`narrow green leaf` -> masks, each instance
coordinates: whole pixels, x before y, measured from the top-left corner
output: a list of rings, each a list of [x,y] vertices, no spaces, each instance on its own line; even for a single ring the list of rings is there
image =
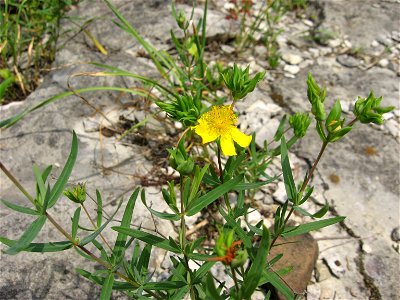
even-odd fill
[[[59,177],[52,190],[51,191],[48,208],[51,208],[56,202],[62,194],[62,193],[74,166],[76,159],[78,151],[78,142],[77,137],[74,131],[73,132],[73,136],[70,154],[64,167]]]
[[[52,170],[52,165],[50,165],[43,171],[42,176],[43,183],[44,181],[45,183]]]
[[[196,164],[196,168],[195,173],[191,187],[191,189],[188,202],[189,203],[196,197],[197,193],[203,178],[209,166],[209,164],[207,164],[200,170],[199,168]]]
[[[20,238],[13,246],[6,250],[6,253],[12,255],[16,254],[21,251],[22,251],[29,246],[31,242],[35,239],[37,235],[40,231],[45,223],[47,219],[47,217],[43,215],[42,215],[36,219],[27,229],[22,235]]]
[[[295,300],[294,295],[290,288],[284,284],[277,274],[273,273],[275,272],[264,271],[261,278],[260,283],[261,284],[271,283],[286,299],[291,300]]]
[[[78,207],[75,211],[75,212],[72,219],[72,226],[71,235],[74,240],[76,239],[77,232],[79,224],[80,217],[81,207]]]
[[[102,214],[103,210],[102,205],[102,198],[100,192],[96,189],[97,207],[97,227],[100,227],[102,222]]]
[[[151,254],[152,246],[151,244],[148,244],[144,246],[144,247],[137,263],[137,269],[141,274],[145,274],[145,272],[147,272]]]
[[[251,189],[256,189],[260,187],[275,181],[280,177],[278,176],[274,176],[276,177],[271,178],[266,181],[262,181],[250,183],[240,183],[235,185],[234,189],[235,191],[239,191]]]
[[[247,234],[237,222],[224,211],[222,207],[220,207],[219,211],[226,221],[228,225],[229,225],[233,228],[240,239],[243,243],[245,247],[246,248],[250,249],[252,247],[252,243],[250,238]]]
[[[180,220],[180,216],[176,214],[165,213],[157,211],[148,206],[146,200],[144,190],[142,190],[141,197],[142,202],[146,208],[150,211],[150,213],[162,219],[176,221]],[[126,226],[120,225],[122,226],[120,227],[128,227]]]
[[[45,196],[46,194],[46,189],[42,176],[42,174],[39,168],[35,163],[33,166],[33,171],[35,176],[36,182],[38,189],[38,200],[43,201]],[[42,202],[39,204],[43,205],[43,202]]]
[[[299,203],[297,204],[299,205],[303,204],[311,195],[314,189],[314,187],[307,187],[306,189],[306,193]]]
[[[241,175],[226,182],[202,196],[192,201],[188,206],[188,208],[186,214],[187,216],[191,216],[202,210],[204,208],[223,195],[233,189],[237,184],[243,180],[243,175]]]
[[[126,206],[123,217],[121,222],[121,226],[124,227],[129,227],[131,223],[133,212],[140,188],[136,188],[130,197]],[[122,259],[124,255],[126,247],[125,246],[127,238],[127,235],[123,233],[118,233],[116,241],[113,250],[113,262],[114,264]]]
[[[120,201],[117,208],[116,209],[112,216],[101,226],[92,233],[84,238],[80,241],[79,245],[83,246],[87,244],[96,238],[109,223],[111,222],[121,206],[122,202],[123,201]]]
[[[109,300],[111,297],[112,292],[113,288],[113,284],[115,279],[114,275],[111,271],[108,276],[105,279],[102,287],[100,296],[100,300]]]
[[[49,252],[57,252],[66,250],[71,248],[74,245],[69,241],[60,241],[60,242],[38,243],[31,243],[21,251],[32,252],[42,252],[40,253]],[[0,237],[0,242],[10,247],[12,247],[17,244],[18,241],[8,239],[4,237]]]
[[[257,254],[249,270],[245,276],[243,286],[243,295],[246,299],[250,298],[254,291],[259,286],[259,282],[262,274],[263,274],[269,249],[270,241],[270,234],[268,229],[263,225],[263,233],[261,242],[259,247],[257,251]]]
[[[282,136],[281,143],[281,162],[284,180],[285,188],[288,198],[288,199],[294,203],[298,200],[296,200],[297,194],[296,187],[294,181],[290,164],[288,154],[286,142],[284,136]]]
[[[206,279],[206,289],[207,287],[206,293],[208,298],[211,299],[220,300],[224,300],[224,298],[220,296],[220,293],[215,286],[214,280],[212,275],[210,274],[212,273],[208,273]]]
[[[287,227],[283,233],[282,234],[283,236],[288,237],[294,236],[306,233],[312,231],[317,230],[330,225],[343,221],[346,217],[339,216],[338,217],[334,217],[329,219],[316,221],[294,227]]]
[[[327,202],[322,208],[315,213],[313,214],[309,213],[305,210],[298,206],[295,206],[294,209],[295,210],[299,212],[305,216],[311,217],[314,218],[321,218],[328,212],[329,208],[329,204]]]
[[[104,285],[105,282],[105,278],[103,277],[98,276],[94,275],[91,273],[82,269],[77,268],[76,270],[79,274],[93,282],[100,285]],[[138,288],[131,285],[131,284],[126,282],[122,282],[116,281],[114,279],[113,285],[113,289],[118,290],[134,290]],[[139,286],[139,284],[136,285]]]
[[[20,206],[12,203],[5,200],[0,200],[5,206],[11,209],[25,214],[34,215],[40,215],[40,213],[32,209],[25,207]]]
[[[181,253],[181,250],[171,245],[170,241],[154,235],[139,230],[116,226],[117,227],[112,227],[112,229],[118,232],[120,232],[138,239],[142,241],[152,245],[174,253]]]
[[[177,289],[185,286],[187,283],[183,281],[166,281],[162,282],[149,282],[144,284],[143,287],[148,290],[166,290]]]
[[[274,136],[274,141],[276,142],[280,141],[283,134],[284,130],[285,123],[286,125],[286,120],[287,116],[285,115],[284,115],[280,122],[280,123]]]

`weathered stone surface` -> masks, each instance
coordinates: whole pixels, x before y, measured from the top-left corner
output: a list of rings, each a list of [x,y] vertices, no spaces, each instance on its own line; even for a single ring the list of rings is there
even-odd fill
[[[303,294],[306,289],[316,262],[318,255],[318,244],[312,237],[310,234],[304,234],[296,237],[278,238],[274,247],[271,248],[268,255],[269,259],[275,258],[274,257],[282,252],[283,256],[274,266],[274,270],[278,270],[289,267],[293,267],[292,271],[286,275],[281,276],[293,291],[299,294]]]

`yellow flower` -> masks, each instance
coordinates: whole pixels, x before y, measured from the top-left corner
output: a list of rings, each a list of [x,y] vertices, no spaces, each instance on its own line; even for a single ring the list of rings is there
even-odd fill
[[[203,144],[216,140],[220,138],[221,149],[223,154],[229,156],[236,155],[234,144],[234,141],[242,147],[246,147],[250,144],[252,137],[240,132],[236,126],[237,122],[237,116],[235,115],[231,106],[213,106],[210,111],[203,114],[198,120],[198,125],[192,127],[197,134],[201,136]]]

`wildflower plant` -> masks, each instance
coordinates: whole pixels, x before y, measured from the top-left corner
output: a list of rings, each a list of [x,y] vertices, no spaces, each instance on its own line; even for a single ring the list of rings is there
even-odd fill
[[[181,136],[175,147],[168,149],[170,166],[179,173],[179,179],[166,182],[161,194],[170,211],[158,211],[148,205],[145,188],[137,187],[128,199],[119,226],[110,227],[115,233],[115,244],[111,243],[102,233],[107,228],[122,205],[122,200],[109,218],[104,218],[101,192],[96,190],[97,217],[93,219],[84,206],[87,185],[81,184],[71,188],[66,188],[78,154],[78,137],[73,131],[70,154],[61,173],[52,187],[48,181],[52,166],[41,170],[35,165],[33,171],[37,186],[35,196],[30,195],[4,164],[0,162],[0,168],[31,203],[31,207],[20,206],[2,199],[5,206],[20,213],[32,215],[36,218],[17,241],[0,236],[0,241],[9,247],[4,251],[11,256],[20,252],[59,252],[74,249],[81,256],[101,266],[101,270],[89,271],[84,266],[76,271],[89,280],[102,286],[100,299],[110,299],[114,289],[133,299],[184,299],[187,295],[192,299],[250,299],[255,291],[261,291],[268,300],[272,292],[265,287],[267,282],[288,299],[295,299],[296,295],[273,267],[279,257],[268,257],[269,250],[275,246],[278,238],[296,236],[343,221],[343,216],[322,219],[329,209],[328,203],[316,212],[308,212],[300,206],[309,201],[313,191],[311,178],[328,144],[340,140],[353,129],[355,123],[381,123],[383,114],[394,108],[380,106],[381,99],[372,94],[366,99],[358,98],[354,112],[354,119],[348,123],[342,118],[340,100],[329,111],[325,106],[326,90],[320,87],[309,73],[307,94],[311,105],[310,111],[322,142],[321,149],[303,181],[295,183],[287,150],[306,135],[312,121],[308,113],[299,113],[282,119],[274,137],[277,147],[270,149],[271,141],[266,141],[263,147],[257,147],[254,134],[243,133],[236,127],[238,119],[234,104],[238,101],[246,101],[245,96],[252,91],[265,74],[259,73],[250,79],[248,68],[242,69],[236,66],[218,72],[229,94],[221,99],[214,92],[215,85],[210,83],[204,60],[207,5],[206,0],[203,19],[196,26],[181,12],[172,11],[184,34],[182,42],[172,36],[179,56],[178,62],[164,52],[158,51],[141,37],[108,0],[105,1],[119,20],[118,25],[133,36],[147,51],[162,78],[158,81],[109,66],[97,64],[103,71],[88,75],[97,76],[127,76],[135,78],[150,90],[157,89],[161,95],[150,97],[169,118],[183,123]],[[250,202],[255,190],[278,179],[280,174],[270,178],[265,173],[273,158],[280,156],[287,201],[275,211],[273,228],[267,228],[261,219],[255,226],[243,221],[252,208]],[[178,237],[165,236],[153,231],[131,226],[138,197],[154,217],[174,222],[178,230]],[[188,234],[187,218],[212,209],[219,220],[218,237],[202,236],[191,238]],[[172,264],[167,277],[161,281],[154,281],[154,274],[148,268],[153,248],[159,248],[168,252]],[[64,195],[71,200],[71,205],[78,205],[68,226],[57,222],[51,209]],[[65,240],[40,243],[33,242],[47,221],[64,236]],[[294,212],[313,218],[311,222],[293,227],[287,224]],[[0,123],[1,127],[9,127],[40,106],[36,106]],[[228,280],[213,277],[212,268],[223,267],[234,285],[227,284]],[[93,228],[81,227],[81,208],[85,213]],[[130,93],[149,96],[143,89],[125,89]],[[72,93],[66,93],[46,100],[42,106]],[[235,201],[229,201],[229,195],[235,196]],[[106,88],[110,90],[123,90],[119,88]],[[193,269],[191,261],[199,267]],[[89,88],[80,92],[95,90]]]

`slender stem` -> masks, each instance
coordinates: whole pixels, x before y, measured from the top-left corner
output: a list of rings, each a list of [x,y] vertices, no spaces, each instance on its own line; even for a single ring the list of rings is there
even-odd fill
[[[128,277],[124,274],[118,271],[114,271],[113,266],[106,262],[101,259],[87,249],[83,246],[78,244],[68,232],[58,224],[50,214],[46,210],[45,215],[47,218],[59,232],[67,238],[73,245],[73,246],[78,248],[84,252],[92,258],[97,262],[109,270],[114,272],[118,276],[126,281],[136,288],[141,287],[137,282],[133,281]],[[34,200],[33,199],[22,186],[18,180],[6,169],[4,165],[0,161],[0,168],[7,176],[29,200],[34,204]],[[145,291],[157,299],[162,300],[162,298],[155,293],[149,290]]]
[[[85,203],[81,203],[81,205],[85,212],[94,229],[97,229],[98,228],[95,224],[89,213],[84,204]],[[112,251],[112,249],[108,242],[107,241],[101,233],[99,235],[100,237],[109,249]]]
[[[22,186],[19,182],[8,170],[3,164],[4,163],[0,162],[0,167],[1,169],[5,174],[14,184],[28,199],[34,206],[35,204],[33,197],[22,187]]]
[[[350,122],[349,123],[347,126],[351,126],[349,127],[353,126],[358,119],[356,118],[354,119]]]
[[[218,142],[217,148],[218,166],[219,167],[220,179],[221,183],[224,183],[224,179],[221,159],[221,148],[219,144]],[[232,209],[229,202],[228,196],[225,192],[224,196],[224,200],[228,210],[229,213]]]
[[[235,286],[236,291],[239,295],[239,287],[236,275],[235,269],[231,266],[231,270],[232,276]]]
[[[189,260],[187,256],[185,248],[186,246],[186,231],[185,216],[184,195],[183,189],[184,184],[183,180],[183,176],[181,174],[180,179],[180,184],[181,204],[181,225],[180,240],[186,266],[187,270],[189,274],[190,282],[190,296],[192,300],[195,300],[195,295],[194,290],[192,284],[192,274],[189,265]]]
[[[304,191],[312,177],[313,174],[328,144],[328,142],[324,142],[321,147],[320,151],[314,163],[307,176],[305,181],[303,183],[300,190],[300,193],[304,192]]]
[[[305,181],[304,181],[298,194],[301,195],[304,191],[312,177],[313,174],[328,144],[328,142],[324,142],[322,145],[318,155],[306,177]],[[270,248],[274,245],[276,241],[281,234],[286,225],[294,210],[294,206],[292,206],[290,210],[283,223],[283,225],[279,231],[275,236],[270,245]]]

